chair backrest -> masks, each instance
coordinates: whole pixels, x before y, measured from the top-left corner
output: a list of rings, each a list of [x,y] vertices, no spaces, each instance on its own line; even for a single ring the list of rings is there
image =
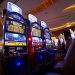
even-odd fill
[[[72,42],[69,47],[65,57],[64,60],[64,75],[75,75],[75,39],[73,39]]]

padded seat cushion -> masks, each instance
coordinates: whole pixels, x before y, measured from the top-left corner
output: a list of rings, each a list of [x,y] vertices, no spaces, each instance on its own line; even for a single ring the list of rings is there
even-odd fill
[[[48,73],[46,74],[44,75],[61,75],[63,74],[55,73]]]

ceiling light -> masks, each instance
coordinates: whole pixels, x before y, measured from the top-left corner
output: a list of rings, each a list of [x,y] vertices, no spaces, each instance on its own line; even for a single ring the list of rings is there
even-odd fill
[[[71,22],[68,22],[63,25],[56,27],[50,28],[51,31],[54,31],[62,29],[67,27],[74,26],[75,25],[75,21]]]
[[[75,8],[75,4],[74,4],[72,5],[71,5],[65,8],[63,11],[68,11],[66,10],[74,9]]]
[[[65,27],[70,27],[72,25],[68,25]]]

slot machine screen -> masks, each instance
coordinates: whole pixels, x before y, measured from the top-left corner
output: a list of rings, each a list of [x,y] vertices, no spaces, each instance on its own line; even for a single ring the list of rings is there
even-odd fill
[[[4,36],[5,40],[5,45],[8,46],[25,46],[26,44],[25,30],[25,25],[23,25],[23,24],[16,21],[14,21],[9,19],[6,21],[5,28],[5,38]]]
[[[45,39],[50,39],[50,34],[48,29],[45,29],[44,34]]]
[[[37,37],[34,37],[32,38],[33,42],[40,42],[38,43],[42,42],[42,39]]]
[[[32,30],[32,36],[39,37],[41,37],[41,30],[33,27]]]
[[[49,49],[51,48],[51,40],[47,39],[46,40],[46,48]]]
[[[17,42],[15,41],[20,42],[18,41],[22,42],[27,40],[26,39],[24,35],[12,33],[7,33],[6,31],[5,36],[5,40],[8,41],[13,41]]]
[[[25,31],[25,26],[20,23],[16,22],[17,21],[12,21],[8,20],[7,22],[6,20],[5,30],[7,31],[19,33],[24,34],[25,33],[24,29]]]
[[[32,37],[32,40],[34,45],[39,45],[37,44],[41,45],[42,43],[42,39],[37,37]]]
[[[5,35],[5,45],[12,46],[22,46],[26,45],[26,37],[25,36],[20,34],[10,33],[6,32]]]
[[[51,44],[51,40],[47,39],[46,38],[46,43]]]

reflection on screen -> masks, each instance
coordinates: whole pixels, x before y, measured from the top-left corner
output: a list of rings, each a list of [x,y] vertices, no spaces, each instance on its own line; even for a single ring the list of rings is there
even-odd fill
[[[5,33],[5,40],[10,41],[26,41],[26,39],[24,35],[12,33]]]
[[[32,28],[32,36],[42,37],[41,36],[41,30],[36,28]]]

